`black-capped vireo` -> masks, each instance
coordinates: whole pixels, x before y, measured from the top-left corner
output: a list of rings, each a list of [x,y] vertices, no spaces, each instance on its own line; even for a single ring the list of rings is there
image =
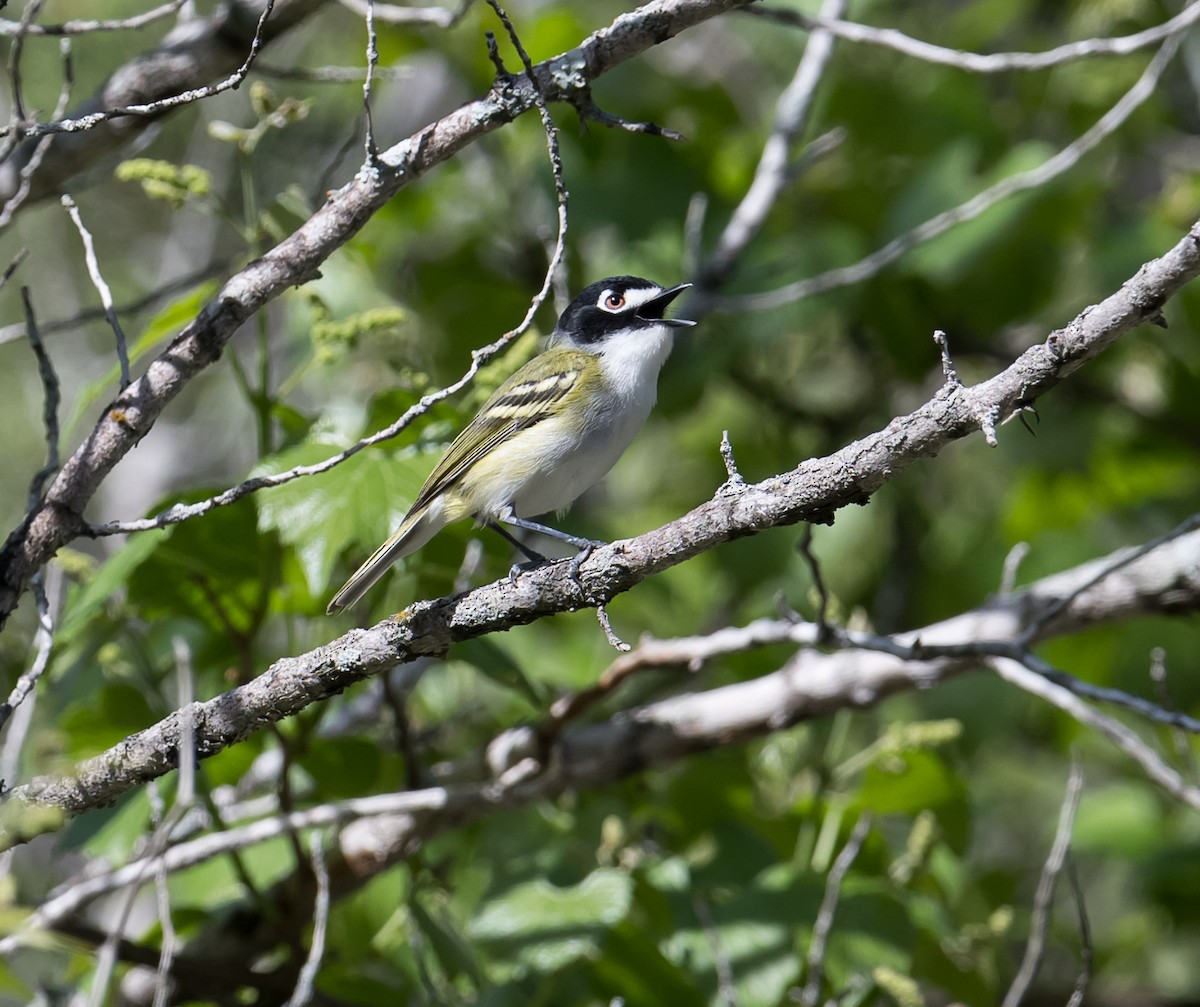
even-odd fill
[[[530,517],[564,509],[608,472],[642,427],[656,399],[657,376],[671,349],[673,327],[694,325],[690,320],[663,317],[668,304],[690,284],[665,288],[643,278],[619,275],[589,285],[566,307],[552,333],[547,349],[517,370],[497,390],[454,441],[428,477],[398,529],[349,579],[328,605],[330,615],[355,603],[387,570],[395,560],[418,549],[448,523],[470,517],[491,526],[536,562],[543,558],[501,529],[500,524],[542,533],[586,550],[597,544],[531,521]]]

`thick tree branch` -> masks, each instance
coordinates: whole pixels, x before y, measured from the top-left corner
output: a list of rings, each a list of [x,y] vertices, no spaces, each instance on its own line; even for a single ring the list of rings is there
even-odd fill
[[[538,89],[524,76],[505,79],[484,96],[466,104],[384,152],[378,163],[333,194],[325,205],[288,238],[230,279],[218,294],[149,367],[144,375],[130,384],[108,408],[88,438],[65,465],[36,510],[9,537],[0,553],[0,629],[35,571],[84,527],[83,511],[106,475],[150,430],[163,410],[194,376],[215,361],[244,320],[287,289],[314,279],[325,258],[351,238],[394,194],[472,142],[536,107],[538,91],[549,101],[570,101],[605,71],[692,26],[749,0],[654,0],[589,36],[575,49],[534,66]]]
[[[975,386],[948,384],[914,412],[827,457],[806,461],[791,471],[756,484],[726,482],[713,498],[679,519],[636,538],[598,548],[579,568],[579,580],[571,576],[566,560],[527,572],[513,587],[507,578],[462,594],[421,602],[370,629],[356,630],[312,652],[277,661],[254,681],[194,707],[187,713],[194,725],[198,757],[204,758],[363,679],[424,655],[443,655],[452,643],[519,626],[552,614],[605,603],[651,575],[734,538],[801,521],[828,521],[841,506],[865,502],[873,492],[913,463],[981,427],[999,424],[1138,324],[1158,316],[1167,299],[1200,271],[1199,223],[1169,253],[1144,265],[1121,289],[1027,351],[1000,374]],[[183,713],[179,711],[82,765],[70,778],[37,780],[16,792],[19,798],[73,814],[108,803],[135,786],[169,772],[176,764]]]
[[[346,800],[278,815],[174,845],[160,856],[168,873],[183,870],[219,855],[301,830],[346,824],[329,867],[336,892],[416,851],[428,839],[502,809],[517,807],[573,789],[602,786],[633,773],[701,751],[740,742],[842,709],[869,707],[894,694],[934,684],[981,663],[965,655],[913,661],[886,652],[851,648],[831,653],[802,648],[778,670],[749,681],[676,696],[630,709],[596,724],[570,725],[553,739],[539,738],[537,727],[507,729],[487,746],[493,779]],[[941,622],[897,635],[897,645],[963,646],[982,640],[1020,640],[1042,613],[1069,597],[1071,601],[1042,632],[1048,638],[1144,615],[1200,610],[1200,531],[1192,531],[1117,569],[1128,549],[1045,578]],[[614,669],[635,662],[685,667],[741,650],[784,643],[815,644],[818,625],[764,620],[710,636],[650,642],[614,662]],[[144,858],[57,892],[32,915],[24,929],[57,925],[95,899],[152,875],[155,866]],[[0,954],[12,953],[22,938],[19,933],[0,941]],[[1100,569],[1113,570],[1108,579],[1094,580]],[[289,893],[302,901],[312,895]]]

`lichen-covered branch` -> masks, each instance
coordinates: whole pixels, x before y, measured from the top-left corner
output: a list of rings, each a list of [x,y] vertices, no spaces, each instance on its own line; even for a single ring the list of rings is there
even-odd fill
[[[597,548],[572,577],[566,560],[529,571],[513,586],[507,578],[464,593],[419,603],[372,628],[353,631],[321,648],[275,662],[253,681],[167,718],[85,763],[71,777],[37,780],[15,791],[12,798],[72,814],[110,803],[126,791],[175,768],[184,715],[192,722],[198,757],[204,758],[363,679],[422,656],[444,654],[453,643],[526,624],[552,614],[603,604],[650,576],[731,539],[802,521],[828,521],[839,508],[864,501],[920,458],[937,454],[945,445],[978,429],[993,429],[1137,325],[1158,317],[1166,301],[1200,271],[1200,222],[1171,251],[1145,265],[1115,293],[1020,355],[1011,365],[992,378],[971,387],[949,382],[923,406],[831,455],[806,461],[788,472],[755,484],[727,481],[710,500],[680,518],[641,536]]]

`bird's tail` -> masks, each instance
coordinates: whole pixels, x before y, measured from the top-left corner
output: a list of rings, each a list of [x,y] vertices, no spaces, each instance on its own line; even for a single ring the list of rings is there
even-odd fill
[[[364,562],[332,599],[326,613],[331,615],[356,603],[387,571],[398,558],[418,550],[444,526],[445,522],[430,512],[429,508],[423,508],[419,513],[408,515],[394,534],[376,550],[374,554]]]

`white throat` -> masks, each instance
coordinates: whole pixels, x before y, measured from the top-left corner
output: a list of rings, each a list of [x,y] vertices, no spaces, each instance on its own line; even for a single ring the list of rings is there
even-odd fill
[[[673,335],[670,327],[662,325],[637,329],[610,337],[603,345],[598,354],[598,358],[607,380],[615,394],[644,406],[646,415],[655,402],[658,375],[672,349]]]

